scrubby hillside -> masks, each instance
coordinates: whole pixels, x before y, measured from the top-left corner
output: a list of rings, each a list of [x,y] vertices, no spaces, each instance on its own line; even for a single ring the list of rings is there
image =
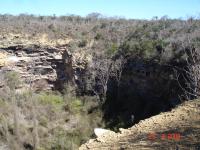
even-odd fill
[[[99,127],[106,128],[117,131],[121,128],[127,128],[132,126],[140,121],[162,112],[169,111],[186,100],[191,100],[200,97],[199,74],[198,69],[200,65],[199,53],[200,39],[200,21],[197,19],[180,20],[167,18],[166,16],[159,19],[155,18],[151,20],[128,20],[121,18],[107,18],[95,13],[83,18],[79,16],[36,16],[23,14],[18,16],[6,15],[0,15],[0,144],[2,149],[22,149],[57,150],[76,149],[93,136],[93,128]],[[155,125],[151,125],[151,119],[146,121],[144,129],[149,128],[156,127],[156,133],[159,128]],[[187,120],[183,120],[180,124],[187,124]],[[136,132],[136,126],[129,130]],[[179,123],[175,116],[174,123]],[[181,108],[188,107],[190,102]],[[173,117],[166,117],[166,121]],[[147,136],[142,134],[142,138]]]

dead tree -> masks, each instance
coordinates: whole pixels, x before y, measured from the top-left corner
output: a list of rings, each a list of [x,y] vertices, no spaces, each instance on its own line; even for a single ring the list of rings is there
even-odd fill
[[[112,66],[112,75],[115,79],[117,83],[117,99],[119,98],[120,88],[121,81],[122,77],[122,72],[123,74],[124,67],[127,61],[122,55],[121,57],[120,57],[117,59],[115,61]]]
[[[112,60],[108,59],[95,59],[92,64],[91,66],[92,78],[91,76],[92,80],[91,82],[93,85],[93,91],[99,98],[102,104],[103,103],[104,103],[106,99],[107,87],[108,83],[112,70]]]
[[[188,47],[186,48],[185,49],[185,53],[187,54],[186,65],[185,67],[179,68],[181,67],[176,67],[175,70],[176,79],[177,79],[179,86],[182,90],[186,99],[195,99],[200,97],[200,55],[198,51],[198,50],[193,47]]]
[[[126,63],[126,59],[125,58],[121,56],[120,58],[116,59],[114,63],[113,64],[112,68],[113,72],[112,70],[112,76],[114,76],[117,82],[117,87],[119,87],[121,82],[122,73],[124,68],[124,66]]]

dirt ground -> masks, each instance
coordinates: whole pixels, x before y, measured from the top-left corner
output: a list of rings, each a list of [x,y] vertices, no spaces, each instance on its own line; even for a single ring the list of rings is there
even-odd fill
[[[95,139],[90,139],[87,143],[82,145],[78,150],[200,150],[200,100],[189,101],[185,102],[169,112],[166,112],[141,121],[139,123],[128,129],[120,129],[120,133],[109,132]]]

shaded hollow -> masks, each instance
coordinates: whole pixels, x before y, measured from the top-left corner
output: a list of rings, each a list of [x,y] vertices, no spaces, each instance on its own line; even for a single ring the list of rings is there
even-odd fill
[[[162,65],[155,62],[136,59],[131,59],[126,62],[119,85],[113,76],[110,80],[108,86],[107,99],[104,105],[105,117],[104,115],[106,121],[109,128],[116,128],[122,127],[126,128],[131,126],[139,121],[149,117],[160,113],[169,110],[175,106],[180,103],[180,96],[182,93],[176,81],[174,76],[174,72],[172,68],[166,65]]]

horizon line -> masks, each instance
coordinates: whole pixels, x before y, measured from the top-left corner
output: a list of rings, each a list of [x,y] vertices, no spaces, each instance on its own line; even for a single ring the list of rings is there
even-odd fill
[[[95,18],[102,19],[117,19],[134,20],[159,20],[163,18],[164,17],[168,18],[166,19],[177,20],[175,19],[182,20],[187,20],[192,18],[196,20],[200,20],[200,13],[196,13],[196,15],[191,15],[193,14],[177,17],[170,17],[170,16],[166,14],[167,15],[157,16],[153,16],[150,18],[140,18],[134,17],[136,18],[132,17],[128,17],[117,15],[107,15],[97,12],[92,12],[85,15],[73,14],[74,13],[70,14],[72,13],[61,14],[59,15],[54,13],[52,14],[37,14],[24,12],[22,13],[16,13],[18,14],[10,13],[0,13],[0,15],[6,15],[17,16],[15,17],[22,15],[24,15],[38,17],[44,16],[45,17],[62,17],[67,16],[65,17],[72,16],[78,17],[85,18],[89,17],[89,15],[94,14],[98,14],[99,16]]]

